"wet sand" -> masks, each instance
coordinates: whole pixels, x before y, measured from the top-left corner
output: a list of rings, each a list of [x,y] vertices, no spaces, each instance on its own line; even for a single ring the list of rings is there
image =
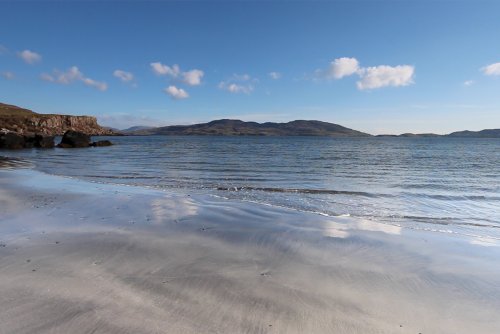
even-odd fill
[[[231,201],[208,196],[184,195],[143,188],[98,184],[46,175],[30,170],[0,170],[0,333],[353,333],[500,333],[500,248],[497,240],[450,233],[419,231],[346,217],[333,218],[250,203]]]

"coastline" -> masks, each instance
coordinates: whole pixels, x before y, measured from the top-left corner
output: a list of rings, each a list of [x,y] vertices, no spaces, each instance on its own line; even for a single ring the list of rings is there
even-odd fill
[[[136,187],[101,184],[48,175],[28,169],[0,170],[0,332],[27,333],[365,333],[498,333],[500,325],[496,310],[500,309],[500,269],[497,264],[500,252],[495,242],[458,235],[418,231],[346,217],[330,217],[250,203]]]

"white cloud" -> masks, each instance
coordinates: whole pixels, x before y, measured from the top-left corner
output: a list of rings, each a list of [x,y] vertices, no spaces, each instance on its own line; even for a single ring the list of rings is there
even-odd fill
[[[270,72],[269,75],[269,77],[275,80],[280,79],[282,76],[282,74],[278,72]]]
[[[204,75],[203,71],[196,69],[192,69],[194,70],[187,71],[182,73],[183,79],[182,81],[186,84],[192,86],[196,86],[201,84],[201,80]]]
[[[246,74],[233,74],[232,78],[229,80],[240,81],[250,81],[252,79],[250,75]]]
[[[115,70],[112,74],[123,82],[130,82],[134,79],[134,75],[132,73],[121,70]]]
[[[2,72],[1,75],[4,79],[9,80],[13,80],[15,77],[14,73],[9,71],[5,71],[7,72]]]
[[[494,63],[489,65],[482,68],[481,67],[481,71],[486,75],[493,76],[500,76],[500,62],[496,63]]]
[[[218,84],[220,89],[226,90],[231,93],[241,93],[250,94],[253,90],[254,89],[252,85],[244,85],[233,83],[228,83],[222,82]]]
[[[374,89],[390,86],[396,87],[409,85],[413,83],[414,67],[407,65],[399,65],[394,67],[385,65],[381,65],[373,67],[363,68],[358,72],[361,78],[357,83],[357,87],[361,90]]]
[[[323,70],[315,70],[315,78],[332,79],[339,79],[356,74],[361,79],[356,83],[359,90],[375,89],[390,86],[396,87],[409,85],[413,83],[414,67],[409,65],[401,65],[393,66],[383,65],[371,67],[361,67],[357,58],[342,57],[333,60],[327,69]]]
[[[90,78],[84,76],[84,74],[75,66],[73,66],[65,72],[63,72],[56,70],[52,74],[42,73],[40,77],[43,80],[47,81],[66,85],[74,82],[79,81],[83,83],[88,86],[93,87],[101,91],[105,91],[108,87],[105,82],[100,82]]]
[[[175,64],[172,66],[165,65],[160,62],[154,62],[149,64],[150,65],[154,73],[160,76],[164,76],[168,77],[172,79],[179,79],[179,81],[187,85],[192,86],[196,86],[201,84],[201,81],[204,75],[203,71],[198,69],[194,69],[182,72],[179,65]]]
[[[468,80],[464,82],[463,81],[463,85],[467,87],[471,86],[475,84],[475,81],[473,80]]]
[[[101,91],[103,91],[107,90],[108,87],[106,83],[102,82],[96,81],[92,79],[84,77],[81,80],[85,85],[96,88]]]
[[[332,61],[329,66],[327,70],[318,72],[320,75],[328,79],[338,79],[355,74],[359,71],[359,61],[355,58],[341,57],[343,58],[338,58]]]
[[[258,79],[254,78],[247,74],[233,74],[232,77],[225,81],[220,82],[218,85],[219,88],[235,94],[240,93],[250,94],[254,89],[253,83],[258,82]]]
[[[180,67],[176,64],[175,64],[171,67],[163,64],[159,62],[152,62],[154,63],[150,63],[150,65],[154,73],[161,76],[169,76],[174,78],[178,77],[181,71],[180,72]]]
[[[48,82],[54,82],[56,81],[55,77],[46,73],[42,73],[40,76],[40,80],[41,79]]]
[[[170,96],[172,98],[177,100],[181,99],[185,99],[189,97],[188,93],[183,89],[182,88],[178,88],[175,86],[172,85],[164,89],[164,92]]]
[[[46,81],[59,83],[62,84],[68,84],[78,79],[83,76],[82,74],[76,66],[73,66],[65,72],[61,72],[57,70],[54,71],[53,75],[48,74],[46,73],[42,73],[41,75],[41,79]]]
[[[4,54],[8,52],[8,49],[4,46],[0,44],[0,55]]]
[[[18,56],[24,61],[28,64],[34,64],[41,61],[42,58],[41,55],[35,52],[28,50],[23,50],[25,51],[18,52]]]

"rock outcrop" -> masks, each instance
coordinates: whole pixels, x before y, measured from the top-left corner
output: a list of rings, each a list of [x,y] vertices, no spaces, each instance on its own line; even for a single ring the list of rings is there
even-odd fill
[[[111,141],[107,140],[102,140],[100,141],[92,142],[90,145],[90,146],[97,147],[111,146],[113,145]]]
[[[35,138],[35,145],[33,145],[37,148],[54,148],[55,146],[54,140],[54,136],[47,136],[39,135],[35,135],[34,140]]]
[[[13,149],[21,149],[25,147],[25,143],[26,143],[24,136],[14,133],[10,132],[0,136],[0,148]]]
[[[0,103],[0,129],[17,133],[22,134],[61,135],[69,130],[81,132],[90,135],[116,135],[117,133],[109,129],[102,127],[97,123],[97,118],[90,116],[77,116],[49,114],[39,114],[32,111],[15,106]]]
[[[38,135],[40,134],[34,135],[32,134],[28,135],[24,135],[13,132],[0,131],[0,149],[7,149],[11,150],[31,148],[55,148],[54,140],[54,136]],[[61,148],[101,147],[114,145],[108,140],[100,140],[102,141],[91,142],[91,137],[84,133],[83,133],[70,130],[65,132],[60,143],[57,146]]]
[[[11,149],[36,148],[54,148],[54,136],[34,135],[23,135],[13,132],[8,132],[6,133],[0,133],[0,149]]]
[[[65,132],[62,138],[60,144],[59,142],[58,147],[65,148],[76,148],[89,147],[91,144],[91,139],[89,135],[79,132],[70,130],[66,132]]]
[[[87,134],[75,131],[70,130],[65,132],[60,142],[57,146],[60,148],[73,148],[96,147],[101,147],[114,145],[108,140],[104,140],[93,142],[91,142],[91,137]]]

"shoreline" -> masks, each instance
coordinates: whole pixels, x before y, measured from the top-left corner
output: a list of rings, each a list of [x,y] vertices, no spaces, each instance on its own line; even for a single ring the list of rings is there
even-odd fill
[[[0,170],[0,332],[35,333],[244,333],[497,333],[500,326],[495,310],[500,309],[500,268],[496,265],[500,252],[494,241],[415,230],[345,217],[330,217],[253,203],[220,199],[204,195],[188,195],[146,188],[96,183],[54,176],[27,169]]]

